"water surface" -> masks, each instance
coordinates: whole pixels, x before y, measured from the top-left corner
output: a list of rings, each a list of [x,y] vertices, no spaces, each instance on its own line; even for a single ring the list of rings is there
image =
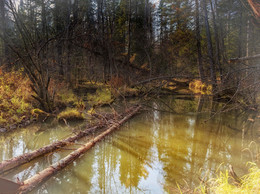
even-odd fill
[[[208,100],[201,101],[201,99],[185,100],[168,97],[163,99],[171,105],[167,109],[162,101],[155,101],[149,104],[154,109],[148,109],[131,120],[112,134],[108,136],[80,158],[75,161],[65,169],[50,179],[43,185],[31,193],[48,193],[52,194],[67,193],[170,193],[175,191],[176,184],[196,187],[205,175],[211,176],[215,174],[217,169],[224,170],[231,163],[240,176],[246,172],[246,163],[254,159],[251,155],[255,150],[255,145],[257,144],[259,123],[253,114],[240,113],[236,111],[232,112],[217,114],[212,118],[213,114],[221,105]],[[68,136],[72,132],[70,127],[62,126],[49,127],[45,130],[38,130],[43,127],[38,125],[1,137],[0,160],[7,159],[40,147]],[[24,180],[62,158],[85,142],[84,137],[80,142],[67,148],[38,159],[28,164],[24,165],[4,176],[13,180]],[[161,112],[161,110],[175,111],[175,114],[165,111]],[[248,121],[248,117],[255,120],[255,122]],[[250,147],[250,151],[246,150]]]

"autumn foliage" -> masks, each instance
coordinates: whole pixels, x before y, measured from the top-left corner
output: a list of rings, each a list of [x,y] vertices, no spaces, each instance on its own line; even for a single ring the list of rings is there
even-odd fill
[[[29,102],[30,101],[31,91],[30,86],[30,82],[28,78],[24,76],[22,68],[21,70],[8,72],[3,73],[3,69],[0,69],[0,111],[1,109],[0,116],[0,126],[9,126],[20,123],[24,120],[29,119],[32,106]]]

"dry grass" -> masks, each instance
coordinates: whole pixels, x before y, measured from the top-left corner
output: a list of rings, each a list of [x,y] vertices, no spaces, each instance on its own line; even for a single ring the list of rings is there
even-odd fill
[[[245,175],[241,178],[241,185],[237,186],[239,185],[234,184],[233,178],[230,176],[227,170],[224,172],[220,172],[218,176],[217,177],[212,179],[207,182],[207,187],[206,185],[202,185],[194,191],[196,192],[194,193],[206,193],[227,194],[233,194],[238,193],[251,194],[260,193],[260,170],[257,166],[257,165],[253,163],[249,163],[250,167],[249,169],[249,173]]]

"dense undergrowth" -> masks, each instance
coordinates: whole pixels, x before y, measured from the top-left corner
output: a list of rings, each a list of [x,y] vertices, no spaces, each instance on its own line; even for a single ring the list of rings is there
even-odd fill
[[[66,83],[53,80],[51,82],[49,90],[55,92],[54,100],[53,104],[54,108],[54,113],[48,113],[40,109],[38,104],[31,96],[33,93],[30,86],[31,82],[24,74],[22,69],[17,71],[13,70],[9,72],[5,72],[0,68],[0,110],[1,108],[0,117],[0,128],[8,129],[11,125],[11,128],[16,128],[21,123],[25,121],[32,120],[33,118],[44,120],[50,116],[55,116],[59,120],[81,120],[85,118],[85,113],[93,113],[94,109],[93,107],[101,106],[107,104],[111,104],[115,98],[129,94],[131,95],[136,92],[125,87],[125,85],[115,85],[116,82],[112,84],[91,84],[92,87],[96,87],[97,89],[95,93],[86,93],[87,101],[83,101],[83,98],[76,95],[72,89]],[[90,111],[86,111],[86,107],[90,107]],[[89,87],[87,83],[85,87]]]
[[[30,118],[30,114],[32,107],[31,100],[32,102],[31,95],[30,82],[28,78],[26,78],[23,74],[23,70],[15,71],[5,73],[4,74],[0,68],[0,111],[1,109],[0,116],[0,127],[9,127],[11,126],[19,123]]]

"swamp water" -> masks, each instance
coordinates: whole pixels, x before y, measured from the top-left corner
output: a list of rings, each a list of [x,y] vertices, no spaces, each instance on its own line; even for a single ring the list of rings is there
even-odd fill
[[[56,175],[48,180],[45,184],[36,189],[32,193],[46,194],[96,193],[176,193],[176,184],[192,187],[197,187],[205,175],[212,176],[216,173],[217,169],[224,170],[231,164],[239,176],[247,172],[246,163],[253,160],[252,156],[259,144],[258,139],[259,122],[254,115],[236,112],[232,112],[217,114],[210,119],[213,115],[212,111],[219,109],[223,105],[207,100],[196,99],[190,100],[177,99],[170,96],[161,101],[155,101],[150,104],[151,108],[136,116],[102,141],[96,144],[93,148]],[[52,127],[46,124],[39,124],[30,126],[17,132],[7,134],[0,137],[0,161],[14,157],[67,137],[72,133],[72,129],[63,125]],[[78,143],[37,159],[1,176],[16,181],[22,181],[31,177],[51,164],[60,160],[87,140],[83,138]],[[161,109],[175,111],[176,113],[170,113]],[[170,106],[165,106],[166,101]]]

